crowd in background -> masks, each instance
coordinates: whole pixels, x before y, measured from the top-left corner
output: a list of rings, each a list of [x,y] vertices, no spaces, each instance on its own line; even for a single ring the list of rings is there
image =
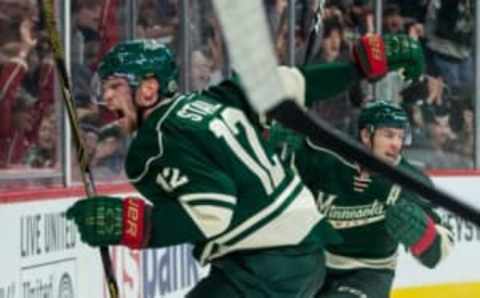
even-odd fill
[[[366,83],[355,86],[348,93],[316,106],[315,110],[337,128],[353,134],[359,107],[374,96],[396,101],[404,106],[410,115],[412,140],[406,151],[409,158],[426,169],[449,168],[465,169],[473,167],[474,142],[474,65],[473,60],[474,0],[389,0],[383,2],[383,33],[405,33],[419,40],[424,48],[428,71],[422,81],[405,83],[398,77],[402,74],[391,74],[375,86]],[[181,0],[138,0],[134,17],[126,0],[72,0],[71,47],[71,70],[74,96],[80,120],[80,126],[89,154],[96,179],[111,181],[122,178],[123,161],[128,141],[114,126],[108,124],[111,117],[102,107],[95,71],[102,56],[109,48],[120,40],[132,37],[160,39],[177,53],[177,61],[181,68],[181,84],[183,89],[200,90],[217,83],[230,73],[229,66],[220,26],[209,1],[187,1],[189,6],[187,23],[181,19]],[[54,65],[36,0],[0,0],[0,163],[0,171],[5,178],[10,170],[21,170],[28,178],[28,171],[49,169],[59,172],[64,161],[63,149],[61,107],[54,77]],[[352,45],[362,34],[375,31],[374,1],[362,0],[327,1],[323,15],[323,33],[314,46],[310,62],[319,63],[349,61]],[[305,60],[305,50],[312,23],[312,4],[317,1],[295,0],[294,49],[293,62],[289,56],[288,0],[264,0],[274,44],[280,61],[289,64],[302,64]],[[188,46],[188,60],[180,53]],[[128,26],[133,26],[133,37],[129,33]],[[9,184],[7,180],[0,180],[0,185]],[[78,178],[78,171],[74,171],[74,179]],[[127,20],[136,20],[134,26]],[[71,162],[76,168],[74,155]]]

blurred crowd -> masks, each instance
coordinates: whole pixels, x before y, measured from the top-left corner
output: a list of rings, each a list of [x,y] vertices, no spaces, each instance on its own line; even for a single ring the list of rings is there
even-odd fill
[[[356,86],[347,93],[335,99],[318,105],[315,110],[337,128],[355,135],[354,129],[359,106],[374,98],[394,101],[400,104],[408,111],[411,122],[411,139],[405,152],[410,160],[425,169],[465,169],[474,167],[474,55],[473,48],[475,23],[474,18],[474,1],[468,0],[385,0],[382,4],[382,34],[407,34],[421,42],[426,60],[426,75],[418,82],[404,82],[401,78],[401,73],[391,73],[384,79],[373,86],[367,83]],[[362,34],[376,31],[374,0],[336,0],[326,2],[322,15],[323,25],[322,35],[319,42],[313,46],[314,51],[309,61],[317,63],[344,62],[350,59],[351,47]],[[311,5],[316,1],[296,1],[294,10],[296,18],[294,32],[296,49],[293,63],[297,65],[305,62],[305,48],[312,25],[311,15],[315,8]],[[286,13],[288,1],[278,0],[266,1],[272,15],[270,19],[280,62],[289,63],[287,41],[288,31],[283,17]]]
[[[474,0],[389,0],[383,2],[383,33],[405,33],[419,40],[424,48],[427,65],[427,73],[422,81],[405,84],[399,78],[402,74],[391,74],[374,88],[369,84],[360,84],[345,94],[315,107],[316,111],[336,127],[350,133],[361,105],[375,96],[397,101],[407,109],[411,118],[412,140],[406,155],[425,168],[472,168],[474,145],[473,62]],[[217,83],[231,72],[219,23],[209,1],[188,1],[188,10],[182,8],[182,0],[134,0],[136,9],[132,10],[128,0],[71,0],[71,70],[73,92],[80,120],[80,126],[96,178],[110,181],[122,178],[123,161],[128,140],[115,127],[108,124],[112,117],[106,113],[99,95],[99,83],[94,72],[103,54],[118,41],[129,38],[157,38],[175,50],[181,70],[180,82],[183,90],[200,90]],[[0,170],[22,170],[27,168],[31,171],[48,169],[59,172],[64,158],[62,134],[64,130],[53,62],[42,20],[34,0],[0,0],[0,122]],[[315,44],[309,61],[317,63],[346,61],[350,59],[351,46],[362,33],[375,32],[374,1],[362,0],[328,0],[322,13],[323,29]],[[272,36],[279,59],[284,64],[304,64],[306,45],[313,22],[313,5],[318,1],[302,0],[294,1],[295,21],[293,27],[289,27],[288,0],[264,0]],[[185,10],[189,14],[186,21],[180,17]],[[289,30],[293,30],[294,41],[289,39]],[[294,46],[293,56],[289,51],[289,44]],[[78,170],[74,170],[74,179],[78,179]],[[76,169],[75,154],[71,162]]]

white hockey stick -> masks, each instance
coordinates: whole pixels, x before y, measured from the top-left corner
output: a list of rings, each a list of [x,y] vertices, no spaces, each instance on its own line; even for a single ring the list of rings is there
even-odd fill
[[[287,127],[309,137],[315,141],[349,159],[353,159],[375,172],[382,173],[394,182],[399,184],[436,204],[449,210],[475,223],[480,227],[480,211],[474,207],[451,195],[432,187],[417,179],[407,172],[391,166],[375,157],[349,137],[333,128],[320,118],[307,113],[292,100],[288,98],[287,93],[282,84],[277,68],[277,62],[271,39],[267,29],[267,22],[262,1],[258,0],[212,0],[223,29],[227,41],[230,57],[234,68],[240,76],[251,106],[260,114],[267,113]]]
[[[280,81],[277,69],[278,62],[272,46],[271,37],[268,30],[266,17],[263,11],[263,1],[255,0],[243,0],[239,1],[231,0],[214,0],[213,2],[223,28],[234,70],[238,72],[244,85],[253,107],[258,113],[263,114],[279,103],[279,100],[286,98],[286,93]]]

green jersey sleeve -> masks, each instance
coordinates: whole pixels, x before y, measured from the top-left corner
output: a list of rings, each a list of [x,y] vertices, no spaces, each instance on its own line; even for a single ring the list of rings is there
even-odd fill
[[[305,79],[305,106],[310,107],[317,101],[326,100],[332,98],[340,93],[345,92],[354,84],[363,78],[356,65],[350,62],[343,63],[312,64],[299,67],[298,68]],[[237,75],[233,75],[232,77],[218,85],[210,88],[204,92],[205,96],[209,96],[226,105],[238,108],[251,117],[255,113],[249,103],[241,84],[241,80]]]
[[[341,93],[346,91],[354,84],[362,79],[362,77],[356,65],[350,62],[346,62],[342,63],[312,64],[299,67],[299,69],[302,73],[306,82],[305,106],[310,107],[317,101],[329,99]]]

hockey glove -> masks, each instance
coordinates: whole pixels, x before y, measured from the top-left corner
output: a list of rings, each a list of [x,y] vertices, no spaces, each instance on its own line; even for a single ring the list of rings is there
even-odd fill
[[[396,70],[400,71],[405,81],[410,82],[418,80],[425,70],[425,61],[422,48],[419,42],[404,34],[389,34],[384,36],[385,47],[389,70]]]
[[[427,252],[434,243],[437,237],[437,233],[434,221],[417,205],[411,202],[404,200],[399,200],[395,205],[391,206],[387,209],[385,223],[387,231],[392,238],[404,244],[410,250],[413,255],[418,257]]]
[[[74,220],[80,232],[82,241],[92,246],[124,245],[131,248],[140,248],[146,245],[149,228],[148,214],[149,208],[143,200],[134,198],[127,198],[123,200],[119,198],[98,196],[91,198],[80,200],[68,209],[66,215],[67,219]]]
[[[384,42],[381,37],[377,34],[366,34],[359,39],[353,48],[353,57],[355,62],[358,66],[365,77],[369,80],[373,81],[377,80],[381,78],[386,74],[388,70],[387,59],[385,52],[385,47]]]

